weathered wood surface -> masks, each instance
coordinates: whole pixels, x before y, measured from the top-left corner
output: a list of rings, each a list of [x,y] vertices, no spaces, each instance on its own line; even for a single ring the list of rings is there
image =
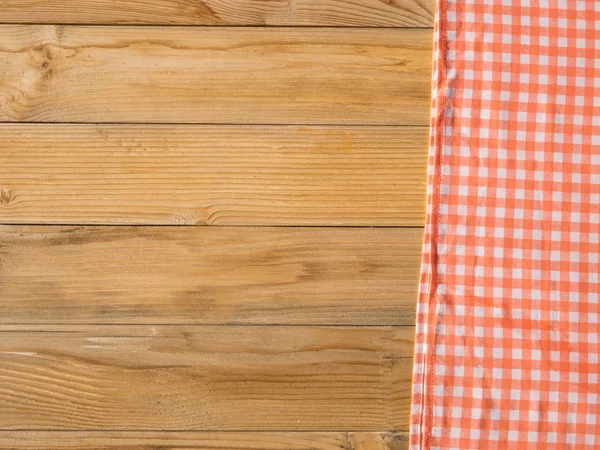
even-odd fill
[[[192,327],[170,326],[64,326],[60,327],[0,326],[0,423],[2,429],[154,430],[288,430],[406,430],[409,413],[414,328],[410,327],[342,327],[262,326]]]
[[[4,0],[0,2],[0,194],[0,294],[0,449],[103,449],[407,450],[415,311],[424,209],[432,35],[434,0],[135,0]]]
[[[0,22],[7,23],[127,24],[220,25],[333,26],[432,27],[435,0],[395,0],[391,1],[371,0],[210,0],[143,0],[139,1],[123,0],[3,0],[0,9]]]
[[[411,127],[184,126],[168,125],[108,125],[0,124],[0,166],[3,170],[0,179],[0,223],[91,224],[153,224],[382,226],[405,225],[422,226],[424,214],[427,129]]]
[[[367,228],[129,227],[79,227],[1,226],[0,231],[0,314],[2,323],[79,323],[298,324],[413,325],[420,258],[421,229]]]
[[[0,121],[59,122],[209,123],[220,124],[312,124],[428,125],[430,98],[431,30],[315,28],[255,28],[132,27],[23,25],[0,25]]]

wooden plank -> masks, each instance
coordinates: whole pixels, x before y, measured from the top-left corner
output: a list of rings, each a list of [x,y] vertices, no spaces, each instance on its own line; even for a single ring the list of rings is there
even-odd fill
[[[354,127],[111,125],[0,124],[0,167],[4,168],[0,182],[0,223],[121,224],[298,225],[391,226],[400,225],[422,226],[424,220],[427,129],[411,127]]]
[[[1,226],[0,231],[0,314],[3,323],[89,323],[256,324],[302,324],[413,325],[420,258],[421,229],[317,228],[155,227],[85,227]]]
[[[191,2],[187,0],[146,0],[133,2],[129,0],[79,0],[75,2],[66,0],[3,0],[0,10],[0,22],[11,23],[127,24],[218,25],[330,26],[432,27],[435,4],[434,0],[396,0],[392,1],[368,0],[246,0],[231,2],[224,0],[207,0]]]
[[[229,432],[96,432],[26,431],[5,431],[0,433],[0,447],[15,449],[37,449],[68,450],[84,449],[89,450],[109,450],[113,449],[132,450],[147,449],[176,450],[185,449],[212,450],[244,450],[248,449],[259,450],[408,450],[408,434],[396,432],[242,432],[235,433]]]
[[[79,429],[84,430],[284,430],[288,431],[325,430],[406,430],[409,413],[414,329],[410,327],[375,327],[231,326],[227,327],[139,326],[114,326],[4,327],[0,329],[0,422],[2,429],[45,430]]]
[[[125,27],[25,25],[2,25],[0,51],[0,121],[181,123],[260,124],[325,124],[428,125],[430,98],[431,30],[315,28],[255,28]]]

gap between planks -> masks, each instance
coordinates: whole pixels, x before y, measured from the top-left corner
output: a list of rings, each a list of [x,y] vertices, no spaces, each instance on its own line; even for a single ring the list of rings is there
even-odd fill
[[[409,31],[434,30],[433,26],[415,27],[410,27],[396,26],[392,27],[380,26],[359,26],[353,27],[329,25],[311,25],[297,26],[275,25],[263,26],[265,25],[216,25],[211,28],[235,29],[236,28],[281,29],[298,28],[310,30],[311,29],[346,29],[359,30],[363,29],[368,30],[392,30],[396,29]],[[185,28],[207,28],[202,25],[178,24],[102,24],[89,23],[89,24],[73,22],[23,22],[0,22],[0,26],[5,25],[30,26],[41,26],[39,25],[62,27],[129,27],[134,28],[138,27]]]
[[[98,432],[90,430],[82,432],[33,431],[15,432],[0,432],[0,445],[18,449],[84,449],[92,450],[125,449],[154,448],[160,446],[162,450],[189,448],[208,450],[226,449],[231,450],[245,450],[250,448],[256,450],[408,450],[408,433],[383,431],[368,431],[358,432],[348,431],[288,432],[282,431],[246,432],[201,432],[189,431],[167,432],[146,432],[134,431],[112,432]]]

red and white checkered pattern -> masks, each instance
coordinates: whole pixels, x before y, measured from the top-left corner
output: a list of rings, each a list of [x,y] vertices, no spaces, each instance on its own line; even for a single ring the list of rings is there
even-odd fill
[[[428,207],[418,311],[411,423],[411,450],[446,449],[600,449],[599,352],[600,154],[600,0],[439,0],[436,19],[431,145],[430,149]]]

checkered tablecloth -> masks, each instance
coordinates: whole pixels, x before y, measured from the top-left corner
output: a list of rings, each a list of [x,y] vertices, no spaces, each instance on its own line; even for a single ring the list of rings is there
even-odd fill
[[[600,0],[439,0],[436,18],[428,205],[418,312],[411,420],[411,450],[448,449],[600,449],[599,353],[598,340],[599,329],[600,115]]]

